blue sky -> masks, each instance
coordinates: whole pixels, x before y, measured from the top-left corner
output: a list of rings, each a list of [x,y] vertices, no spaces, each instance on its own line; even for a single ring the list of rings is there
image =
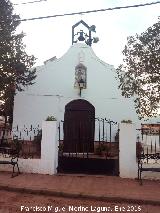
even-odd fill
[[[102,12],[71,16],[62,17],[31,21],[22,22],[17,31],[23,31],[26,35],[23,42],[26,44],[26,49],[29,54],[34,54],[37,59],[36,65],[41,65],[46,60],[54,56],[61,57],[68,49],[71,45],[72,39],[71,35],[72,25],[73,25],[82,19],[89,25],[96,25],[96,35],[100,39],[98,43],[92,46],[94,51],[98,57],[106,62],[115,66],[115,69],[122,61],[122,51],[126,42],[127,36],[134,35],[142,32],[157,21],[160,14],[160,4],[138,8],[126,9]],[[19,3],[15,6],[15,12],[20,15],[21,18],[28,18],[58,14],[90,10],[95,9],[99,9],[111,7],[138,4],[152,2],[152,0],[93,0],[95,1],[87,0],[83,0],[79,1],[75,0],[49,0],[39,3],[21,5],[20,3],[32,0],[11,0],[14,4]]]

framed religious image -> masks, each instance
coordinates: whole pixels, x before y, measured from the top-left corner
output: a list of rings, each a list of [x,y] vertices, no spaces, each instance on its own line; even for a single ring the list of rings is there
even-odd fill
[[[75,79],[74,88],[79,88],[79,83],[82,79],[84,83],[83,89],[86,89],[87,84],[86,86],[86,84],[87,80],[86,82],[87,78],[87,68],[81,63],[79,63],[75,68]]]

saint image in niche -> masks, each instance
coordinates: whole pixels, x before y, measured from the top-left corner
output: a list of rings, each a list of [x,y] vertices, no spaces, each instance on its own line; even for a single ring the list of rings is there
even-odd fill
[[[74,88],[79,88],[79,83],[82,79],[84,83],[83,89],[86,89],[87,84],[86,81],[87,83],[86,79],[87,81],[87,75],[86,77],[87,73],[87,68],[81,63],[79,63],[75,68],[75,81]]]

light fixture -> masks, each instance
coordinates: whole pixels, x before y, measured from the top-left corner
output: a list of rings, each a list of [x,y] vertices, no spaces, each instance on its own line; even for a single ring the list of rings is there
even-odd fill
[[[79,82],[78,81],[80,93],[79,91],[80,98],[81,96],[81,92],[84,87],[84,83],[85,83],[83,79],[81,78]]]

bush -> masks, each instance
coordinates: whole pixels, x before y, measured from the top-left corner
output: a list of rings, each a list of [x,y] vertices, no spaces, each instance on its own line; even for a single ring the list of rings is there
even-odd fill
[[[132,124],[132,120],[122,120],[121,123],[127,123]]]
[[[53,116],[48,116],[46,119],[46,121],[57,121],[57,119]]]

